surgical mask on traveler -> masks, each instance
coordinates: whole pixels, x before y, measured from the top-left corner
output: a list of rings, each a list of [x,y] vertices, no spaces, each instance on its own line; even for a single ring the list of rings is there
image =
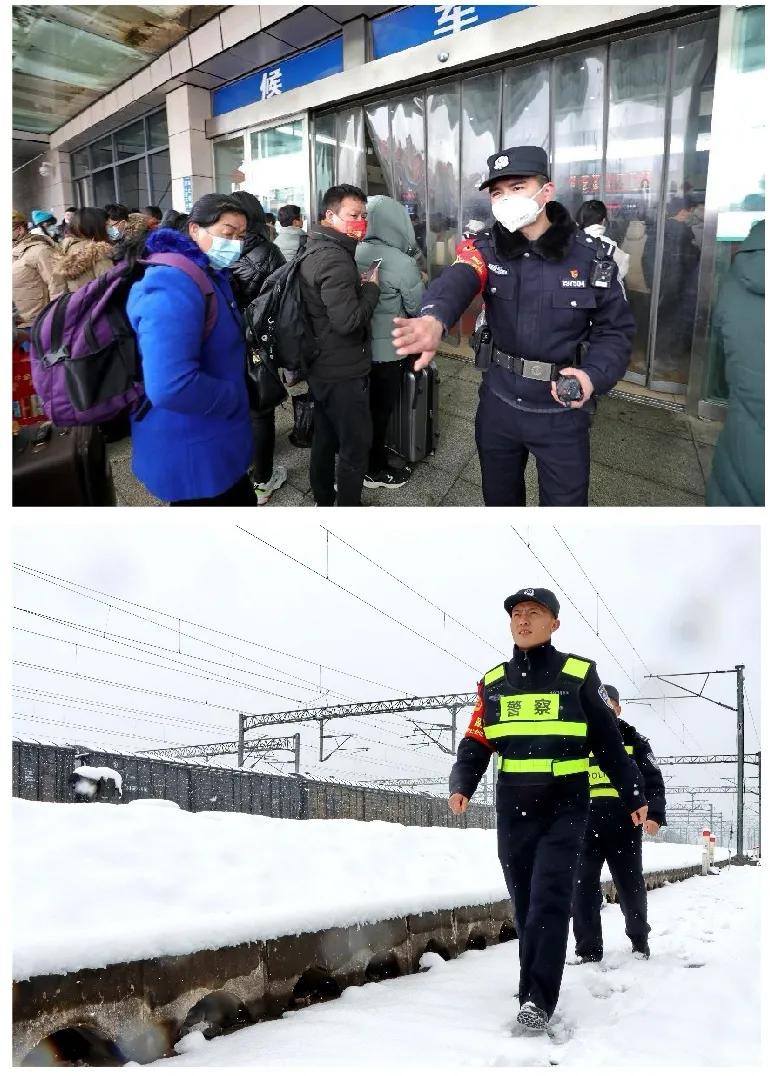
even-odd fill
[[[115,242],[121,238],[121,231],[114,225],[109,225],[106,230],[108,237],[111,241]]]
[[[535,196],[544,189],[544,184],[533,196],[514,194],[506,195],[493,201],[491,207],[493,216],[503,227],[512,232],[533,223],[544,208],[535,201]]]
[[[353,221],[349,220],[344,220],[335,214],[337,218],[345,227],[345,234],[350,238],[360,241],[365,238],[367,231],[367,219],[361,219]]]
[[[211,236],[212,245],[206,253],[212,268],[219,270],[229,268],[242,256],[242,242],[237,240],[223,238],[218,236]],[[199,230],[211,235],[206,228],[201,227]]]

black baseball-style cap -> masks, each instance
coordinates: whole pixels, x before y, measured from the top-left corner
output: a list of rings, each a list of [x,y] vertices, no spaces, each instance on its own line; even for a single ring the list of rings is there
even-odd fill
[[[619,693],[617,688],[609,684],[605,684],[604,688],[609,698],[613,700],[616,704],[620,705],[620,698]]]
[[[553,592],[544,588],[526,588],[519,591],[505,599],[504,608],[510,617],[512,610],[517,604],[528,601],[533,601],[545,606],[557,619],[559,615],[560,604]]]
[[[509,177],[543,175],[550,178],[548,158],[545,150],[540,147],[531,146],[513,147],[492,155],[487,160],[489,175],[487,179],[480,183],[478,189],[483,190],[496,180]]]

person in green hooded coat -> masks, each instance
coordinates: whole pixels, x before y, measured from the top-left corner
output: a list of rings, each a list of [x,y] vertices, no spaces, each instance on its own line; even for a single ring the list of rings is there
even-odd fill
[[[393,318],[415,316],[420,310],[424,288],[424,284],[416,259],[418,252],[413,225],[405,206],[388,196],[376,195],[367,200],[368,217],[366,238],[357,245],[356,262],[361,272],[366,271],[374,260],[381,259],[380,278],[380,298],[370,325],[372,349],[372,368],[370,376],[370,408],[372,417],[373,435],[368,468],[363,483],[368,488],[398,488],[408,480],[409,470],[390,468],[385,443],[387,425],[397,400],[406,360],[397,355],[392,340]]]
[[[764,295],[765,223],[763,219],[755,224],[736,253],[731,267],[721,287],[714,311],[713,325],[723,344],[725,357],[725,376],[730,390],[725,425],[716,446],[712,469],[706,488],[706,505],[711,506],[764,506],[764,409],[765,401],[764,378]]]

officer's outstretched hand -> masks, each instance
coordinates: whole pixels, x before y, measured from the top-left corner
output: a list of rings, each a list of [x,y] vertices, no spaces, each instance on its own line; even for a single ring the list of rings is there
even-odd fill
[[[393,318],[394,328],[392,334],[393,343],[398,355],[405,356],[419,354],[419,358],[415,361],[414,368],[416,372],[428,366],[432,359],[443,336],[444,328],[441,321],[429,315],[416,318]]]
[[[583,394],[582,399],[577,401],[571,401],[567,402],[560,400],[556,392],[556,381],[551,381],[551,395],[556,402],[563,406],[568,406],[572,408],[580,408],[589,400],[594,391],[593,384],[589,375],[583,370],[579,368],[561,368],[559,371],[560,375],[565,376],[570,375],[576,377],[580,384]]]
[[[450,809],[455,816],[463,813],[467,810],[469,803],[469,798],[459,793],[455,793],[450,796],[448,802]]]
[[[660,827],[658,823],[649,819],[644,821],[643,826],[644,832],[652,836],[656,835],[658,832]]]
[[[631,818],[634,826],[642,825],[646,822],[648,810],[648,805],[646,804],[634,812],[631,812]]]

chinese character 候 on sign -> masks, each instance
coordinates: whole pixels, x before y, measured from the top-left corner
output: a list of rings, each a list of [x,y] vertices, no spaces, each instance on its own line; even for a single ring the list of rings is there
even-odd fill
[[[282,93],[281,77],[282,77],[281,69],[279,68],[264,73],[260,82],[260,89],[261,99],[265,100]]]

